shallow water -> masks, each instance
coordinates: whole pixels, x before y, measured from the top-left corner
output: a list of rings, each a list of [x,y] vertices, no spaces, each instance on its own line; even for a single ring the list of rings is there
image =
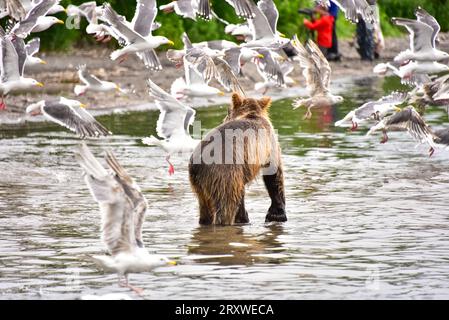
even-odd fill
[[[440,150],[429,160],[426,146],[418,146],[403,133],[391,133],[389,143],[382,145],[378,136],[366,138],[364,129],[354,133],[333,126],[347,111],[371,98],[377,98],[399,85],[392,79],[362,79],[342,81],[346,101],[341,107],[315,111],[311,121],[302,120],[303,110],[290,110],[291,99],[273,103],[270,113],[284,152],[288,221],[283,224],[264,224],[264,218],[270,202],[261,179],[249,186],[246,201],[251,223],[243,226],[221,227],[199,227],[198,222],[197,203],[190,189],[184,160],[175,159],[176,174],[169,178],[163,152],[156,148],[142,146],[139,138],[154,133],[158,112],[143,112],[100,117],[101,121],[116,134],[111,138],[87,141],[94,153],[99,157],[106,146],[111,149],[141,187],[150,205],[144,228],[144,240],[149,251],[164,254],[179,261],[179,266],[159,268],[152,273],[130,275],[131,284],[144,288],[147,299],[262,299],[449,298],[449,223],[447,189],[449,184],[448,151]],[[82,179],[81,170],[73,155],[73,148],[80,141],[70,133],[50,124],[34,124],[25,129],[0,132],[0,299],[72,299],[88,294],[126,293],[132,298],[139,298],[131,292],[118,286],[116,274],[105,274],[89,261],[88,255],[105,251],[99,236],[99,209]],[[219,124],[227,111],[224,107],[198,109],[197,117],[206,131]],[[427,119],[438,128],[448,120],[445,111],[434,107]]]

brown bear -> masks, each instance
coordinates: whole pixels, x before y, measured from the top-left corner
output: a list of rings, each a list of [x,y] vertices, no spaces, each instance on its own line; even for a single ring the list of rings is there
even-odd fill
[[[271,199],[271,205],[266,216],[266,222],[275,221],[283,222],[287,220],[285,209],[284,180],[280,148],[268,114],[268,110],[271,104],[271,99],[266,97],[259,100],[248,98],[243,98],[234,92],[232,96],[232,102],[228,110],[228,114],[223,123],[208,133],[194,151],[189,162],[189,176],[191,185],[198,198],[200,210],[199,224],[231,225],[235,223],[248,223],[249,221],[244,201],[245,193],[245,185],[254,180],[261,170],[264,182]]]

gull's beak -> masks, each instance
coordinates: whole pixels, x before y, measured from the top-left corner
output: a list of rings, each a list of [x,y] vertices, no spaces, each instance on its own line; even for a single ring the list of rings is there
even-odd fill
[[[63,8],[63,10],[67,15],[67,8]]]
[[[169,266],[170,265],[174,265],[172,266],[177,265],[177,262],[175,261],[168,261]]]
[[[395,111],[398,112],[402,111],[402,109],[398,107],[395,107]]]
[[[278,32],[279,36],[285,38],[286,38],[286,35],[280,32]]]
[[[41,59],[39,63],[42,64],[46,65],[48,63],[46,61],[42,60]]]
[[[169,40],[170,41],[166,44],[173,46],[175,43],[173,41]]]
[[[87,108],[87,105],[83,103],[80,103],[80,107],[83,108]]]
[[[117,92],[121,92],[121,89],[118,84],[117,86],[116,84],[115,88]]]
[[[223,96],[226,94],[224,92],[220,91],[218,93],[219,96]]]
[[[264,57],[264,55],[262,54],[258,54],[257,57],[263,59]]]
[[[36,86],[40,87],[44,87],[44,84],[40,82],[38,82],[37,81]]]
[[[55,22],[58,24],[65,24],[65,22],[59,19]]]

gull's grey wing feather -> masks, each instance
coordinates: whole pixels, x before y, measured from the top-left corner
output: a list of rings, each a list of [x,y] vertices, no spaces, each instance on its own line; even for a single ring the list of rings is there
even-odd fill
[[[345,18],[354,23],[357,23],[359,19],[359,13],[365,21],[372,24],[376,21],[374,9],[370,6],[366,0],[336,0],[332,1],[345,13]]]
[[[279,16],[279,13],[275,4],[273,0],[260,0],[257,5],[266,17],[269,24],[274,34],[276,34],[277,30],[277,24]]]
[[[419,7],[415,10],[415,14],[416,16],[418,21],[422,22],[430,26],[433,30],[433,32],[431,38],[431,43],[433,48],[437,47],[436,46],[436,40],[437,36],[440,31],[440,26],[437,20],[425,10],[423,8]]]
[[[51,8],[59,2],[59,0],[43,0],[37,4],[29,11],[24,19],[18,23],[11,29],[11,33],[24,38],[25,37],[30,34],[32,30],[35,26],[39,17],[46,15]]]
[[[139,247],[143,247],[142,231],[142,227],[145,217],[146,212],[148,207],[147,201],[141,191],[139,186],[135,183],[133,179],[119,163],[116,158],[111,151],[107,151],[106,156],[106,161],[108,165],[115,174],[115,178],[117,182],[119,182],[122,187],[124,192],[128,198],[132,205],[133,209],[133,214],[134,230],[136,243]]]
[[[18,63],[20,77],[24,75],[24,68],[27,57],[27,54],[24,40],[21,38],[17,37],[13,37],[12,40],[13,45],[16,51],[18,58]]]
[[[87,70],[87,69],[86,65],[80,65],[78,68],[78,75],[81,81],[88,85],[99,86],[103,85],[102,84],[101,80],[100,80],[96,77],[90,74]]]
[[[237,47],[236,48],[232,48],[227,50],[225,50],[225,54],[224,59],[229,64],[233,71],[236,75],[240,74],[241,66],[241,48]]]
[[[258,59],[257,65],[259,70],[270,80],[275,81],[277,85],[281,86],[285,84],[285,80],[281,68],[279,64],[273,57],[270,50],[266,49],[257,49],[256,51],[263,55],[264,57]]]
[[[273,38],[274,34],[268,21],[267,18],[260,9],[253,1],[249,1],[251,9],[254,14],[253,18],[248,19],[248,23],[252,31],[253,35],[253,40],[258,40],[264,38]]]
[[[142,52],[137,52],[137,56],[143,61],[145,66],[151,70],[153,70],[157,71],[162,70],[162,66],[160,61],[154,49],[150,49]]]
[[[211,15],[211,9],[210,0],[199,0],[198,4],[197,15],[206,20],[210,20],[212,16]]]
[[[134,31],[143,36],[146,37],[151,34],[153,24],[157,14],[156,0],[137,0],[136,11],[133,19],[131,23],[133,25]]]
[[[25,47],[28,56],[33,56],[39,52],[40,46],[40,38],[36,37],[28,41]]]
[[[85,144],[83,144],[75,151],[75,157],[85,172],[85,180],[94,199],[98,202],[102,216],[102,238],[108,249],[113,256],[125,252],[132,252],[136,247],[136,241],[135,237],[133,208],[131,203],[125,193],[121,184],[115,179],[114,175],[110,174],[104,169]]]
[[[253,8],[251,5],[252,0],[226,0],[230,5],[234,7],[235,11],[238,16],[246,19],[250,19],[254,17],[254,13]]]
[[[215,66],[215,77],[225,89],[231,91],[236,92],[244,96],[246,95],[240,83],[229,64],[222,58],[217,57],[213,59]]]
[[[403,26],[407,29],[410,34],[410,46],[411,50],[416,52],[421,51],[431,50],[433,48],[432,43],[432,36],[434,32],[431,26],[423,22],[415,20],[403,18],[392,18],[392,22],[397,25]]]
[[[1,82],[5,82],[9,81],[20,80],[19,61],[18,55],[15,49],[13,44],[9,38],[9,36],[0,38],[1,59],[0,62],[1,63],[0,67],[1,73]]]

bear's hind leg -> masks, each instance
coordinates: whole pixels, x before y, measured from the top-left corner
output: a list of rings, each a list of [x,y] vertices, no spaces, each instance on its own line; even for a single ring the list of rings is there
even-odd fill
[[[199,192],[198,194],[199,206],[200,213],[199,224],[204,225],[209,225],[214,223],[214,219],[215,211],[212,211],[212,206],[211,208],[210,203],[203,192]]]
[[[287,218],[285,210],[284,178],[282,170],[279,165],[276,173],[272,175],[263,175],[263,178],[266,188],[267,189],[272,202],[270,207],[266,216],[266,222],[270,222],[274,221],[279,222],[283,222],[287,221]]]
[[[248,214],[245,208],[245,198],[243,194],[237,213],[235,217],[235,223],[249,223],[249,219]]]

